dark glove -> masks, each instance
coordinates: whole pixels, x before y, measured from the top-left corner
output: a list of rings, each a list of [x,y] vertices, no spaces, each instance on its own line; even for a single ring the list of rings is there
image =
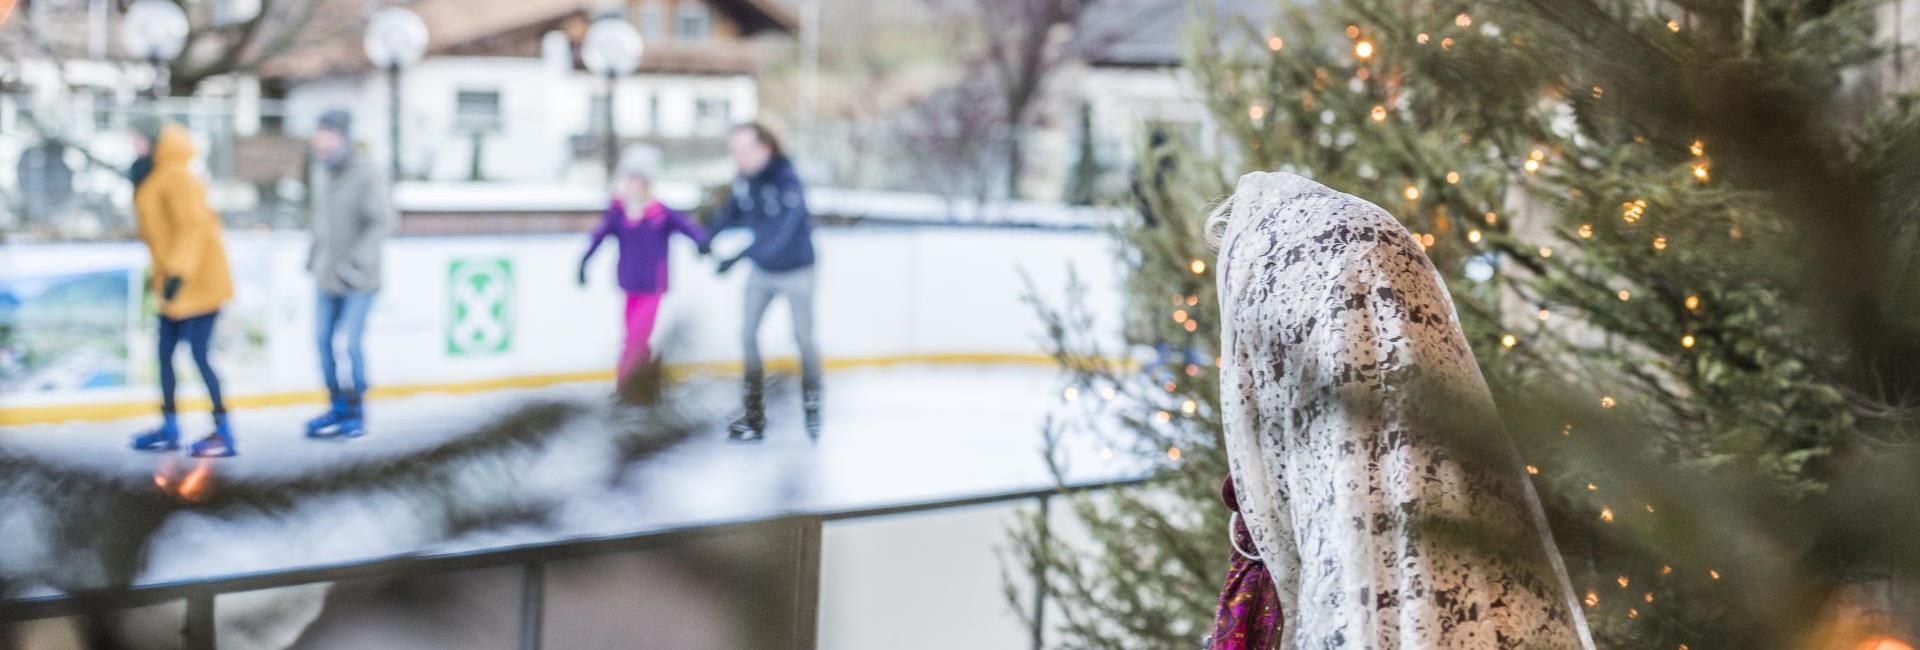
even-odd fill
[[[583,260],[578,269],[577,280],[579,286],[584,287],[588,284],[588,264]]]
[[[727,274],[733,266],[741,260],[745,256],[738,256],[721,261],[716,269],[719,274]]]
[[[168,276],[164,281],[162,286],[161,295],[162,300],[167,301],[172,301],[179,292],[183,283],[183,279],[178,276]]]
[[[698,244],[697,248],[698,252],[701,256],[707,256],[712,253],[711,242],[703,242]]]

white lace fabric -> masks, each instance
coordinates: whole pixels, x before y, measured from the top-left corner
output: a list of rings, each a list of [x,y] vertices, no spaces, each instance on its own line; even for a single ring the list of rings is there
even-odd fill
[[[1243,519],[1275,581],[1285,610],[1284,648],[1517,649],[1592,649],[1590,638],[1531,487],[1517,462],[1464,462],[1455,435],[1512,454],[1442,279],[1409,233],[1381,208],[1291,173],[1256,173],[1245,176],[1209,229],[1221,242],[1217,275],[1223,319],[1221,385],[1225,441]],[[1493,557],[1486,548],[1435,532],[1440,520],[1467,522],[1471,530],[1499,532],[1521,551]]]

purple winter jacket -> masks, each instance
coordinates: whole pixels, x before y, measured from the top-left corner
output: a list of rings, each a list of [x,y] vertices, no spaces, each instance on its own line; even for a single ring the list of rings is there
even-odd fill
[[[621,201],[615,200],[604,213],[602,223],[591,235],[591,242],[582,260],[583,266],[607,237],[613,236],[619,244],[619,258],[617,268],[618,283],[623,290],[630,293],[646,293],[665,292],[668,287],[668,242],[671,232],[676,231],[694,240],[697,245],[705,246],[709,240],[709,234],[689,219],[685,213],[669,208],[657,201],[648,202],[637,221],[629,218]]]

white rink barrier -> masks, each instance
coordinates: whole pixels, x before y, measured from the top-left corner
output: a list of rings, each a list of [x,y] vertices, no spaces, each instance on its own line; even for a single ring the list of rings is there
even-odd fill
[[[398,238],[385,247],[384,287],[378,296],[365,334],[371,385],[376,389],[453,389],[609,377],[623,339],[623,297],[614,280],[615,242],[606,242],[594,260],[584,289],[575,278],[585,234]],[[1044,352],[1042,324],[1022,296],[1029,290],[1022,273],[1054,305],[1064,302],[1070,268],[1089,289],[1086,299],[1117,336],[1119,270],[1106,235],[1094,231],[927,227],[823,227],[817,230],[816,328],[825,357],[836,362],[1038,359]],[[119,416],[151,410],[156,377],[153,308],[143,289],[147,251],[136,242],[26,245],[0,246],[0,352],[0,425]],[[319,389],[313,286],[304,268],[307,241],[302,234],[227,233],[237,295],[220,316],[214,362],[235,405],[313,400]],[[724,277],[682,237],[672,245],[671,289],[664,303],[653,343],[670,364],[722,366],[738,362],[746,262]],[[776,362],[795,353],[787,308],[776,301],[761,331],[762,352]],[[178,358],[183,398],[202,394],[183,350]],[[740,250],[746,235],[729,232],[715,244],[720,251]]]

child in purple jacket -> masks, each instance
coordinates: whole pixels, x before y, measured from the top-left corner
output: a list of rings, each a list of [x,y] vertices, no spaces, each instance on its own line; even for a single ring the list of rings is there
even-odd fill
[[[668,243],[671,233],[678,232],[692,239],[703,255],[708,253],[709,234],[682,212],[667,207],[653,198],[651,180],[660,159],[656,149],[635,147],[623,155],[619,168],[617,196],[604,214],[601,225],[594,231],[579,268],[579,284],[586,285],[588,262],[603,240],[611,236],[619,243],[618,281],[626,296],[624,321],[626,329],[625,343],[618,365],[619,378],[624,380],[633,368],[651,358],[649,343],[660,301],[668,287]]]

